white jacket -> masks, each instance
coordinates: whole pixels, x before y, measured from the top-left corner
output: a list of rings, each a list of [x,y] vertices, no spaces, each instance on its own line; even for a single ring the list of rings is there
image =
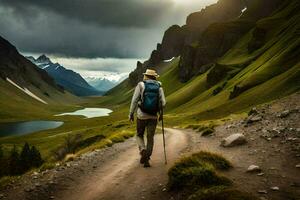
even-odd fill
[[[145,86],[144,82],[139,82],[136,87],[133,95],[130,108],[129,117],[137,111],[137,118],[142,120],[149,119],[157,119],[157,115],[152,115],[145,113],[140,109],[138,105],[140,105],[142,100],[142,96],[144,92]],[[163,89],[161,86],[159,89],[159,97],[163,107],[166,105],[166,101]],[[148,81],[153,81],[158,82],[155,80],[145,80]],[[159,84],[161,85],[160,81]]]

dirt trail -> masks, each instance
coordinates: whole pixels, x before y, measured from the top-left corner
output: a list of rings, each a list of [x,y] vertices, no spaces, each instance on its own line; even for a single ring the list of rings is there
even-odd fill
[[[24,200],[58,199],[67,200],[115,200],[120,199],[124,200],[143,199],[151,200],[164,199],[170,199],[170,194],[166,190],[166,184],[168,179],[167,172],[169,168],[173,165],[176,159],[180,157],[180,154],[188,148],[190,135],[174,129],[166,129],[166,145],[168,160],[167,166],[164,161],[162,133],[155,135],[155,141],[153,154],[150,161],[152,168],[144,168],[139,162],[139,155],[137,146],[134,137],[122,143],[118,143],[110,147],[85,154],[73,161],[41,173],[30,173],[24,176],[16,183],[11,184],[5,191],[0,191],[5,199]]]
[[[76,200],[80,199],[89,200],[99,199],[103,200],[124,199],[122,200],[131,199],[157,199],[161,199],[163,195],[163,187],[167,180],[167,171],[174,161],[179,155],[182,150],[187,147],[187,135],[179,131],[171,129],[167,129],[168,132],[166,146],[168,154],[168,165],[164,165],[162,138],[161,134],[155,136],[155,145],[153,155],[151,159],[152,167],[145,169],[139,163],[139,157],[137,149],[135,145],[122,152],[112,159],[111,161],[107,162],[96,170],[90,177],[83,177],[75,181],[79,184],[74,183],[74,187],[61,193],[56,199],[63,199]]]

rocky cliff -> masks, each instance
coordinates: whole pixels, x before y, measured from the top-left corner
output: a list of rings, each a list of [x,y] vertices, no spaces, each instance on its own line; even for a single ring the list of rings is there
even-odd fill
[[[182,26],[174,25],[167,29],[162,39],[162,43],[157,44],[157,48],[152,52],[149,60],[144,63],[138,62],[137,67],[129,76],[129,82],[133,87],[142,77],[142,73],[147,68],[157,68],[158,64],[173,57],[180,56],[179,71],[178,76],[181,82],[185,82],[189,80],[194,76],[198,74],[204,73],[213,66],[218,58],[222,56],[246,33],[255,26],[256,21],[269,15],[277,9],[283,1],[279,0],[268,0],[264,1],[256,0],[220,0],[215,4],[211,5],[198,12],[193,13],[188,16],[186,21],[186,25]],[[259,47],[263,42],[263,31],[257,29],[255,33],[258,39],[249,43],[249,50],[252,51]]]

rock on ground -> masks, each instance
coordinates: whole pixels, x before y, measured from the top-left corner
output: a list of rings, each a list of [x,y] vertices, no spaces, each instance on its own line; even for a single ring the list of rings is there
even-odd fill
[[[250,165],[247,170],[247,172],[260,172],[261,170],[261,168],[259,166],[255,165]]]
[[[226,147],[231,147],[245,144],[246,143],[247,143],[246,137],[242,134],[240,133],[236,133],[238,134],[233,134],[228,137],[223,139],[221,142],[221,146]]]

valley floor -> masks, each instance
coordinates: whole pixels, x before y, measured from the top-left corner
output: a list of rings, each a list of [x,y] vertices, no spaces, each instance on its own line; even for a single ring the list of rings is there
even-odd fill
[[[199,133],[191,130],[175,129],[167,129],[167,139],[168,165],[164,165],[164,161],[161,134],[156,134],[154,154],[151,161],[153,167],[148,169],[143,168],[139,163],[139,157],[137,147],[133,138],[104,149],[98,150],[85,154],[66,164],[44,172],[27,174],[19,180],[11,184],[4,190],[0,192],[2,198],[7,199],[91,199],[108,200],[121,199],[125,200],[142,199],[152,200],[157,199],[183,199],[182,194],[166,192],[167,174],[168,169],[180,156],[203,150],[209,151],[221,154],[233,164],[234,168],[225,173],[239,189],[252,194],[262,199],[283,200],[299,199],[300,195],[300,139],[300,101],[300,94],[298,93],[270,104],[266,104],[257,108],[255,113],[256,119],[251,122],[250,118],[226,123],[215,128],[215,132],[211,136],[201,137]],[[234,133],[242,133],[246,136],[248,143],[241,146],[226,148],[220,146],[220,140]],[[251,165],[257,165],[262,169],[262,173],[247,173],[247,168]],[[271,187],[278,187],[278,190],[272,190]]]

